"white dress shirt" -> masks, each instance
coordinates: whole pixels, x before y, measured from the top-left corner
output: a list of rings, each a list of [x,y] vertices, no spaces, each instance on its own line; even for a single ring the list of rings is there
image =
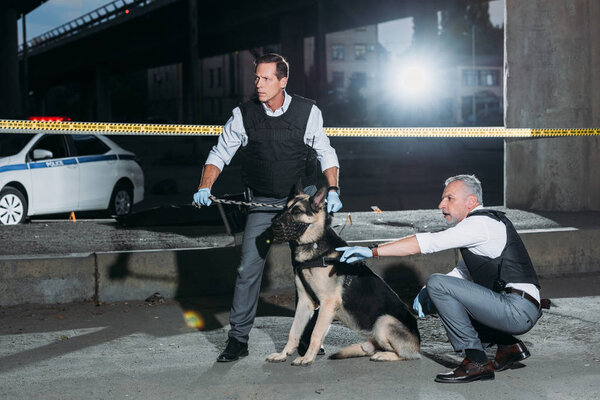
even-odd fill
[[[432,233],[417,233],[416,237],[423,255],[429,253],[455,248],[467,248],[475,254],[491,258],[496,258],[500,256],[506,244],[507,239],[506,226],[502,222],[486,216],[480,215],[467,217],[456,225],[443,231]],[[509,282],[507,286],[527,292],[539,302],[540,298],[539,290],[535,285],[527,283]],[[461,259],[454,269],[448,275],[473,281],[463,259]],[[472,210],[484,210],[481,205]]]
[[[240,108],[236,107],[232,112],[232,115],[225,125],[216,145],[213,147],[208,156],[205,164],[211,164],[216,166],[222,171],[225,165],[229,164],[240,146],[246,146],[248,142],[248,137],[244,128],[243,119]],[[335,149],[331,147],[330,142],[323,128],[323,120],[321,112],[317,106],[313,105],[310,112],[304,136],[304,142],[315,149],[322,171],[332,167],[339,167],[339,163]],[[274,111],[270,109],[263,103],[262,105],[266,115],[273,117],[280,116],[286,112],[293,98],[284,91],[284,102],[282,106]]]

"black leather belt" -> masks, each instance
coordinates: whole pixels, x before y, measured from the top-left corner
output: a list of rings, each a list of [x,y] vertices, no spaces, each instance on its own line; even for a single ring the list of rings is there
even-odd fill
[[[508,293],[513,293],[518,295],[528,300],[534,304],[539,311],[540,308],[540,303],[533,297],[527,293],[521,290],[510,287],[506,287],[505,286],[504,291]]]

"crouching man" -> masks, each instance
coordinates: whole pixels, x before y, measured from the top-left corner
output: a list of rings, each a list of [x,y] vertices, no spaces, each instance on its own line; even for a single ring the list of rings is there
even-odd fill
[[[539,284],[537,276],[527,251],[513,225],[502,212],[483,208],[481,183],[474,175],[459,175],[447,179],[439,208],[447,221],[456,225],[442,232],[417,234],[373,248],[357,247],[345,247],[336,249],[344,252],[340,261],[351,262],[377,256],[401,256],[430,253],[459,247],[463,258],[449,274],[432,274],[415,299],[413,307],[420,317],[424,317],[423,307],[429,312],[431,306],[435,307],[442,321],[451,344],[456,351],[464,351],[465,357],[462,363],[453,371],[436,375],[435,381],[443,383],[459,383],[494,379],[495,373],[509,368],[516,362],[526,359],[530,354],[524,343],[513,336],[528,332],[541,316]],[[488,360],[484,349],[497,344],[495,360]]]

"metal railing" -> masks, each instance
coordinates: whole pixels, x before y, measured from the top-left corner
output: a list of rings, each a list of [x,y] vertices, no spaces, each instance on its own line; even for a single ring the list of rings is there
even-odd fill
[[[34,38],[27,41],[28,51],[37,48],[48,45],[50,43],[69,37],[76,35],[85,30],[95,27],[119,17],[128,15],[132,9],[145,6],[157,0],[115,0],[77,18]],[[20,44],[18,51],[19,55],[23,52],[24,44]]]

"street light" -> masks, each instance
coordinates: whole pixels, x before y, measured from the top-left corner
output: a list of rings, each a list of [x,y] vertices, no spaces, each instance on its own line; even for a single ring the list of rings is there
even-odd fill
[[[472,70],[474,87],[473,88],[472,101],[472,105],[473,125],[476,125],[477,121],[476,110],[476,89],[478,78],[477,80],[477,75],[475,69],[475,24],[472,24],[471,34],[472,54]]]
[[[397,93],[404,97],[408,97],[413,100],[426,98],[435,89],[434,78],[434,74],[431,68],[423,61],[414,60],[397,67],[394,73],[395,79],[395,89]]]

